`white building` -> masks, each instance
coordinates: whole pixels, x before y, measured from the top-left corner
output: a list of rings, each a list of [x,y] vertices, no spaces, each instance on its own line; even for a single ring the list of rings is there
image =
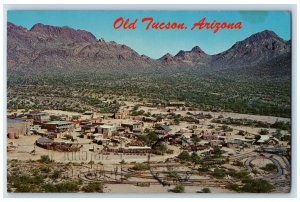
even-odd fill
[[[97,126],[98,133],[103,134],[104,139],[106,137],[111,137],[112,135],[112,131],[116,130],[115,126],[107,125],[99,125],[101,126]]]

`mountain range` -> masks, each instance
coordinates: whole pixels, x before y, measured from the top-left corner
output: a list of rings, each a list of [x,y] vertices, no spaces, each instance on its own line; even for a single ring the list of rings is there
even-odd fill
[[[251,66],[265,63],[279,57],[281,58],[285,56],[290,57],[291,51],[291,41],[285,41],[272,31],[268,30],[256,33],[241,41],[236,42],[232,47],[225,51],[214,55],[208,55],[197,45],[189,51],[185,51],[181,50],[174,56],[168,53],[156,60],[144,55],[140,55],[136,51],[129,47],[112,41],[108,42],[103,39],[98,39],[90,32],[83,30],[76,30],[67,26],[61,27],[45,25],[40,23],[36,24],[29,30],[21,26],[17,26],[12,23],[8,22],[7,27],[7,62],[9,70],[24,68],[36,69],[53,68],[67,69],[86,68],[90,68],[94,69],[105,68],[115,69],[122,68],[135,68],[146,69],[152,67],[158,68],[175,67],[214,67],[220,69],[230,67]]]

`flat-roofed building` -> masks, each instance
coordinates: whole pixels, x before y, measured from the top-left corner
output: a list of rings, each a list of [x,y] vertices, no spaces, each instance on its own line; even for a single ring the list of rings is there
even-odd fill
[[[181,107],[185,106],[185,102],[170,102],[169,101],[168,106]]]
[[[34,112],[30,112],[28,115],[27,113],[27,118],[32,119],[33,119],[33,122],[37,124],[41,124],[45,122],[47,122],[50,120],[50,116],[49,113],[45,112],[41,112],[33,111]]]
[[[123,127],[125,132],[130,132],[128,131],[132,132],[137,130],[138,129],[142,129],[143,125],[143,123],[141,122],[138,122],[134,123],[122,123],[121,125],[122,129]]]
[[[98,126],[97,127],[97,132],[101,134],[103,134],[103,136],[104,138],[109,137],[113,136],[112,135],[112,132],[116,130],[116,127],[115,126],[107,125],[100,125]]]
[[[129,112],[126,110],[119,110],[118,112],[114,114],[114,118],[117,119],[125,119],[129,118]]]
[[[16,138],[22,135],[24,135],[28,134],[30,126],[33,125],[33,120],[31,119],[21,119],[23,118],[9,119],[8,117],[7,122],[7,134],[9,138]]]
[[[47,129],[49,131],[53,131],[60,132],[69,131],[73,129],[73,124],[72,122],[60,121],[49,121],[51,122],[44,123],[42,127],[43,129]]]

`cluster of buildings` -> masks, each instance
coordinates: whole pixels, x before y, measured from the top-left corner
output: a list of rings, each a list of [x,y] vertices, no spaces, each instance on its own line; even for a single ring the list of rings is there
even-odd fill
[[[33,111],[28,113],[22,114],[15,114],[9,115],[7,119],[7,123],[8,127],[7,128],[8,138],[14,138],[13,136],[9,137],[9,134],[14,133],[17,138],[24,135],[30,135],[36,133],[58,133],[56,134],[61,133],[72,130],[73,126],[72,122],[66,121],[51,121],[50,115],[46,112]]]
[[[149,149],[150,145],[145,142],[141,141],[141,136],[149,134],[151,132],[156,134],[159,142],[163,142],[170,145],[174,145],[190,151],[196,151],[219,147],[219,148],[226,147],[236,150],[241,150],[244,148],[249,148],[255,145],[265,145],[279,146],[280,141],[270,135],[260,135],[247,133],[240,135],[213,129],[209,130],[202,128],[202,124],[189,123],[186,127],[174,127],[171,123],[173,121],[168,119],[168,114],[173,117],[174,111],[156,116],[130,116],[129,110],[121,110],[113,114],[99,114],[88,111],[77,116],[57,116],[51,115],[47,112],[33,111],[23,114],[13,114],[9,115],[7,120],[8,124],[7,133],[7,137],[11,139],[18,138],[24,135],[36,134],[42,137],[36,141],[37,145],[47,149],[59,148],[63,151],[68,150],[72,151],[80,149],[80,145],[77,144],[73,149],[72,146],[81,138],[87,139],[96,144],[118,149],[124,151],[123,148],[128,148]],[[186,106],[181,102],[171,102],[164,105],[161,103],[155,105],[166,109],[173,107],[179,110]],[[212,118],[205,114],[194,114],[188,111],[186,115],[198,120]],[[144,106],[149,106],[153,107],[153,103],[144,103]],[[60,146],[57,146],[58,140]]]

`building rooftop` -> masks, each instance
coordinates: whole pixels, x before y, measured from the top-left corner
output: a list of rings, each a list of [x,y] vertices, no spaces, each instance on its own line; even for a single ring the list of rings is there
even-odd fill
[[[87,111],[82,114],[84,115],[93,115],[95,113],[91,111]]]
[[[172,129],[167,125],[162,125],[157,128],[160,129],[167,131],[171,131]]]
[[[47,122],[43,124],[52,125],[59,125],[72,124],[72,122],[60,121],[49,121],[51,122]]]
[[[107,125],[101,125],[98,127],[103,128],[109,129],[114,127],[115,126]]]
[[[17,118],[13,119],[7,118],[7,123],[10,124],[14,123],[27,122],[32,121],[32,119],[27,119]]]
[[[50,139],[46,137],[42,137],[38,139],[37,142],[41,144],[49,144],[53,143],[53,140]]]
[[[40,116],[45,115],[49,115],[49,113],[45,112],[41,112],[33,111],[28,114],[26,115],[42,115]]]

